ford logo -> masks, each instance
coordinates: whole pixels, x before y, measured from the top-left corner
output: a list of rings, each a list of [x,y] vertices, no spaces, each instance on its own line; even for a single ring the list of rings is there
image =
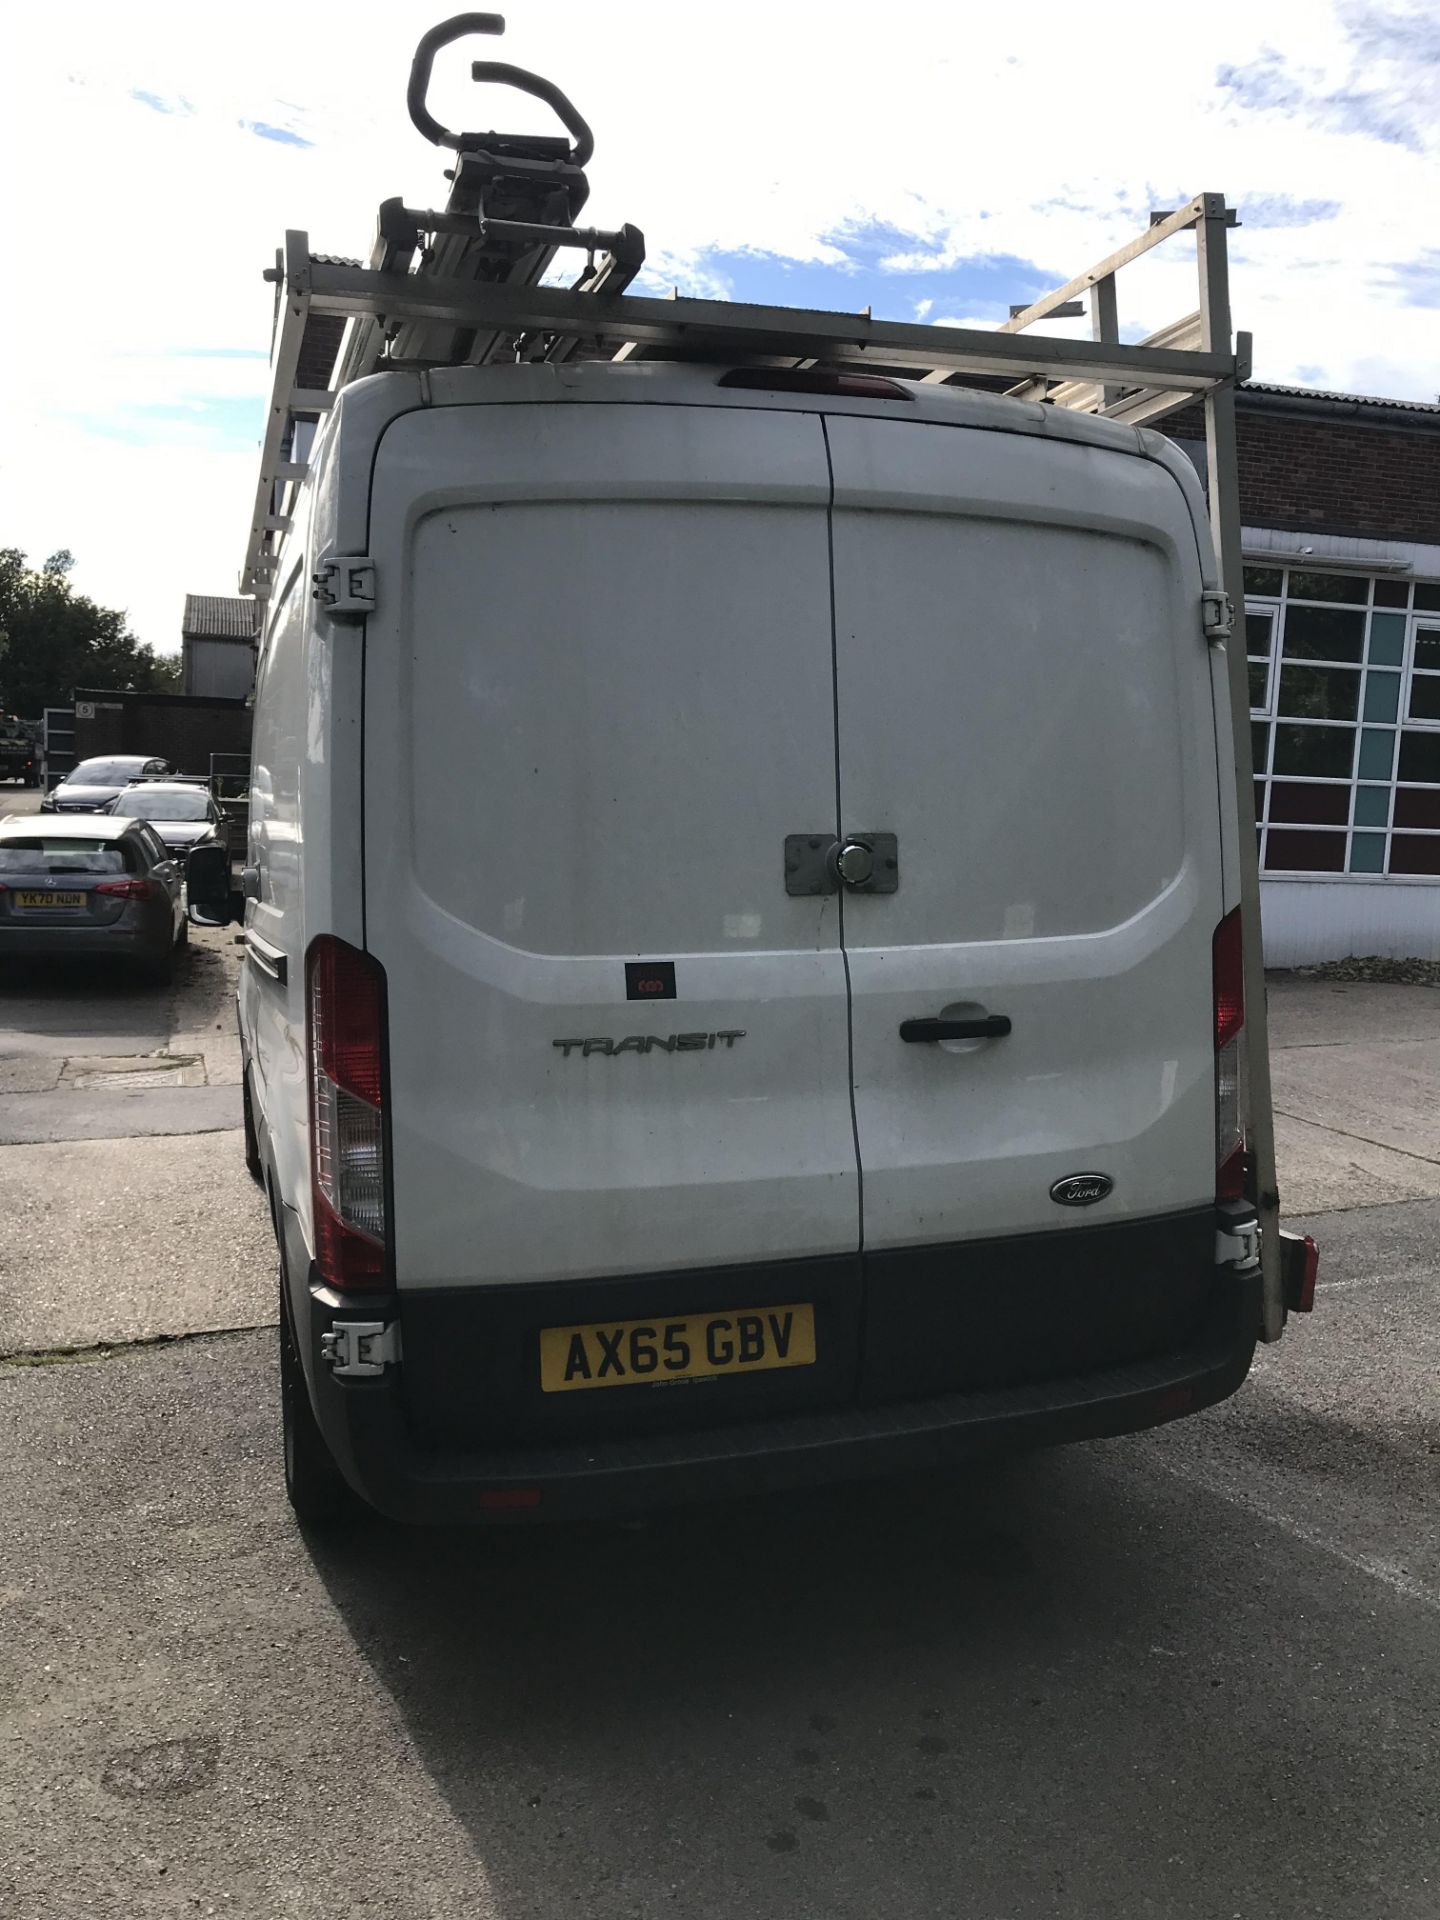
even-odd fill
[[[1104,1173],[1093,1172],[1073,1175],[1057,1180],[1050,1189],[1050,1196],[1056,1203],[1066,1206],[1088,1206],[1103,1200],[1113,1191],[1114,1181]]]

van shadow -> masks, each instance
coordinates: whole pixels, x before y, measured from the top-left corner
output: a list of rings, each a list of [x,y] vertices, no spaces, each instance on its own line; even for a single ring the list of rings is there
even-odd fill
[[[1092,1462],[1048,1454],[977,1467],[963,1475],[744,1501],[657,1516],[644,1525],[437,1534],[371,1525],[344,1539],[311,1542],[315,1565],[363,1655],[394,1699],[419,1758],[465,1826],[506,1920],[525,1914],[676,1911],[771,1912],[776,1879],[854,1858],[862,1877],[880,1867],[896,1912],[932,1910],[955,1819],[970,1836],[1028,1784],[1024,1718],[1053,1693],[1058,1661],[1073,1695],[1092,1643],[1157,1633],[1156,1609],[1189,1611],[1198,1587],[1180,1566],[1150,1595],[1128,1549],[1114,1474]],[[814,1893],[786,1895],[774,1912],[834,1911]]]

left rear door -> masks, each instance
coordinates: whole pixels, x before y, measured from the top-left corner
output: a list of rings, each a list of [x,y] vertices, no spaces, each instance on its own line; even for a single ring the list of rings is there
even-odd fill
[[[446,407],[407,415],[388,430],[374,468],[370,545],[380,601],[365,634],[365,895],[367,944],[388,973],[395,1250],[400,1288],[465,1289],[858,1256],[858,1198],[848,1076],[847,995],[835,899],[787,896],[783,868],[786,834],[833,831],[836,813],[826,454],[817,416],[757,409],[615,404]]]

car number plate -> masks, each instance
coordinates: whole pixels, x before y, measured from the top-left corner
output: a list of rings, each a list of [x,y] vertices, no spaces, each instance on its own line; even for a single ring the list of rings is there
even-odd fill
[[[805,1303],[633,1321],[545,1328],[540,1331],[540,1370],[542,1391],[549,1393],[613,1386],[650,1385],[813,1365],[816,1359],[813,1305]]]
[[[17,890],[15,897],[16,905],[22,908],[84,908],[87,896],[82,892],[55,892],[36,890]]]

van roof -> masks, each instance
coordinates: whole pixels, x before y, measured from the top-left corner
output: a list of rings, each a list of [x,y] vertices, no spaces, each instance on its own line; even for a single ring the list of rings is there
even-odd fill
[[[963,387],[898,378],[879,366],[873,371],[904,394],[905,399],[860,395],[841,389],[832,394],[753,386],[729,387],[721,384],[733,363],[633,359],[625,362],[589,361],[433,369],[425,376],[432,403],[444,405],[531,403],[538,401],[679,404],[858,413],[1042,435],[1048,438],[1139,453],[1163,442],[1162,436],[1069,408]],[[342,409],[349,393],[379,382],[417,376],[378,374],[356,382],[339,396]],[[759,371],[752,363],[740,363],[751,381]]]

